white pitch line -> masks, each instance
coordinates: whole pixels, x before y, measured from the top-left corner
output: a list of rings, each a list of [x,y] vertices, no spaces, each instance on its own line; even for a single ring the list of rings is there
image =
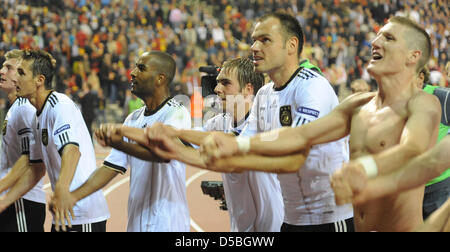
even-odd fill
[[[200,171],[191,176],[187,181],[186,179],[186,187],[187,187],[195,180],[201,176],[209,172],[210,171],[205,170],[201,170],[203,171]]]
[[[119,187],[125,183],[129,182],[130,178],[129,176],[122,179],[111,186],[103,192],[103,193],[105,197]],[[195,180],[207,173],[210,171],[204,170],[200,171],[199,171],[190,177],[186,181],[186,188]],[[195,230],[198,232],[205,232],[191,217],[190,220],[190,224],[193,228]],[[52,184],[48,183],[43,186],[44,191],[50,188]]]
[[[130,177],[128,176],[124,178],[114,184],[107,189],[106,190],[105,189],[103,193],[105,197],[110,193],[119,187],[123,184],[128,182],[130,179]]]
[[[210,171],[204,170],[203,170],[196,173],[192,176],[186,181],[186,188],[195,180],[201,176],[209,172]],[[190,220],[190,224],[193,228],[195,230],[198,232],[205,232],[191,217]]]

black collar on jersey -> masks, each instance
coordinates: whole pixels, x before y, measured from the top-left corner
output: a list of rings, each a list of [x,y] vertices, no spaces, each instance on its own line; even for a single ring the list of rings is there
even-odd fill
[[[234,128],[236,128],[241,125],[246,121],[250,114],[250,110],[249,110],[243,119],[242,119],[238,122],[233,121],[235,122],[233,122],[234,126]]]
[[[150,116],[154,114],[160,110],[171,98],[172,100],[172,97],[168,97],[166,100],[159,105],[154,110],[150,111],[149,111],[147,107],[145,109],[144,116]]]
[[[317,73],[322,76],[324,76],[319,67],[316,66],[309,62],[309,60],[305,59],[301,61],[300,61],[299,65],[303,67],[311,70]],[[301,65],[304,64],[306,65]]]
[[[50,92],[45,99],[42,107],[40,111],[37,111],[37,117],[39,117],[43,110],[44,110],[45,106],[46,105],[49,98],[54,91],[55,90],[51,90]]]
[[[20,97],[16,97],[16,98],[10,105],[10,107],[13,107],[11,106],[17,102],[19,102],[27,98]]]
[[[288,85],[297,75],[303,68],[304,67],[299,67],[290,78],[285,84],[280,87],[275,87],[275,84],[273,88],[275,91],[280,91],[286,88]]]

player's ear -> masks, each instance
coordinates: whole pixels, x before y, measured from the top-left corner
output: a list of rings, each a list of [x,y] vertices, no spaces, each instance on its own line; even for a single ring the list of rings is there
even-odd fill
[[[40,74],[41,75],[36,75],[38,76],[34,77],[35,82],[37,87],[45,86],[45,79],[46,79],[44,75]]]
[[[166,77],[165,75],[161,73],[161,74],[158,75],[157,80],[157,84],[158,86],[165,85],[166,81]]]
[[[417,64],[419,61],[422,55],[422,52],[419,50],[410,50],[408,54],[407,61],[407,63],[412,64]]]
[[[251,83],[247,83],[242,90],[242,94],[245,95],[254,95],[254,88],[252,84]]]
[[[288,53],[291,54],[297,54],[298,52],[297,47],[298,49],[299,43],[298,37],[292,36],[287,40],[286,44],[287,42]]]

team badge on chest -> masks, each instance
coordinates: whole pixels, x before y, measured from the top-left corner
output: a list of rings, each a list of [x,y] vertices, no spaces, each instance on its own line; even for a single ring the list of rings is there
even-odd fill
[[[281,125],[284,126],[291,126],[292,124],[292,119],[291,106],[289,105],[284,106],[280,107],[280,111],[279,116]]]
[[[42,129],[42,142],[46,147],[48,144],[48,133],[47,129]]]

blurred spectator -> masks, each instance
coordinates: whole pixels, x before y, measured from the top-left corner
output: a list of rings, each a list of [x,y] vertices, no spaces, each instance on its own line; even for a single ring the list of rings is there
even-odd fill
[[[103,123],[107,123],[106,114],[106,110],[105,112],[106,106],[106,100],[103,91],[103,89],[99,89],[97,94],[98,96],[98,106],[95,110],[96,120],[95,120],[98,124],[99,125]]]
[[[98,101],[98,96],[97,91],[92,90],[92,86],[91,83],[87,83],[86,88],[79,94],[82,115],[88,129],[89,133],[92,139],[92,124],[95,118],[95,112],[98,107],[99,102]]]
[[[132,94],[130,89],[127,89],[126,92],[125,100],[123,110],[123,120],[125,120],[127,116],[136,110],[140,108],[145,105],[143,101],[139,98],[133,94]]]
[[[429,80],[430,74],[429,69],[426,67],[424,67],[420,72],[418,76],[418,87],[419,89],[423,89],[424,87],[425,86],[429,84]]]
[[[439,85],[448,85],[448,80],[443,76],[449,52],[448,44],[450,33],[447,27],[449,13],[448,0],[407,0],[339,1],[285,0],[252,0],[248,1],[234,0],[207,1],[191,0],[169,1],[79,0],[14,1],[0,0],[0,53],[15,48],[37,48],[47,50],[57,59],[58,69],[55,80],[55,90],[70,88],[70,93],[76,96],[91,76],[92,69],[97,69],[100,88],[111,103],[125,103],[126,75],[134,65],[134,58],[147,50],[162,50],[176,56],[178,73],[174,81],[186,86],[191,95],[199,75],[195,68],[203,65],[220,65],[225,59],[248,56],[252,41],[250,32],[256,18],[269,11],[284,10],[296,17],[302,24],[307,38],[303,57],[320,67],[324,73],[331,73],[339,69],[336,80],[337,90],[348,89],[353,80],[363,78],[374,88],[374,83],[365,73],[365,67],[371,56],[370,42],[387,19],[394,15],[407,16],[426,28],[432,40],[432,59],[435,65],[431,68],[431,81]],[[343,67],[345,74],[340,72]]]
[[[352,93],[363,92],[369,92],[371,91],[371,87],[370,86],[367,82],[362,79],[355,79],[351,84],[351,89]]]
[[[446,85],[448,88],[450,81],[450,62],[449,60],[446,64],[445,68],[446,76]]]
[[[431,59],[428,65],[430,71],[429,76],[429,84],[433,85],[434,86],[446,86],[446,82],[444,74],[440,71],[439,67],[433,59]]]

